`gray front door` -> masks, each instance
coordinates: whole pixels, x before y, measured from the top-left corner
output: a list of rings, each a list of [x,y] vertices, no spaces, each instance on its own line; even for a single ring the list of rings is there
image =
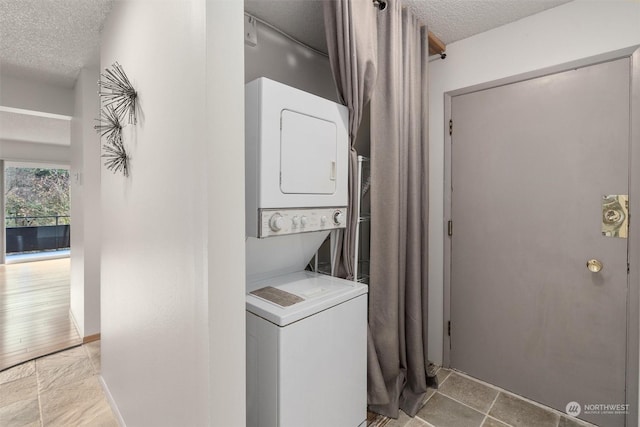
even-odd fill
[[[624,416],[603,414],[604,408],[587,405],[625,404],[625,382],[627,291],[627,239],[602,236],[603,195],[628,195],[630,59],[623,59],[458,96],[452,98],[452,208],[453,233],[451,247],[451,367],[562,411],[570,401],[583,405],[580,417],[603,426],[624,426]],[[601,271],[593,274],[585,264],[592,258],[604,264]]]

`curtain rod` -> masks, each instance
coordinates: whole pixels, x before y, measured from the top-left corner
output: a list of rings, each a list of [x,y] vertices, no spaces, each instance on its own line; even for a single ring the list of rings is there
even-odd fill
[[[373,0],[373,2],[374,6],[378,8],[381,11],[385,9],[387,4],[386,3],[384,0]]]
[[[292,41],[312,51],[315,53],[328,58],[328,54],[317,49],[297,39],[285,32],[271,24],[247,12],[244,12],[244,15],[249,17],[273,30],[287,38]]]
[[[444,52],[442,53],[431,55],[428,58],[428,62],[432,62],[436,60],[443,60],[445,59],[447,55]]]

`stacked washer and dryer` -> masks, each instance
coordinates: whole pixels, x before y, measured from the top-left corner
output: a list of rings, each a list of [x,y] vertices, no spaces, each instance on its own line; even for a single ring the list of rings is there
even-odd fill
[[[245,90],[247,281],[246,311],[247,331],[247,427],[355,427],[366,424],[366,383],[367,285],[304,270],[330,232],[345,227],[348,205],[348,110],[344,106],[265,78],[260,78],[247,84]]]

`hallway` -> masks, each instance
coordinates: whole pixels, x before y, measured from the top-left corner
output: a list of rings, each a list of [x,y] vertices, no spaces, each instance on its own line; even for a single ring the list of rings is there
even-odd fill
[[[70,258],[59,259],[18,264],[0,265],[0,371],[23,362],[77,345],[82,343],[69,313]]]

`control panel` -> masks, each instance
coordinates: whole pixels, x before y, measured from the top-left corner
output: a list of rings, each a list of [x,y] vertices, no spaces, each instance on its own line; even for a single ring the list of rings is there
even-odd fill
[[[312,208],[298,209],[294,208],[276,209],[263,209],[259,211],[259,238],[274,236],[317,231],[337,229],[346,227],[346,223],[347,207],[338,207],[336,208]]]

